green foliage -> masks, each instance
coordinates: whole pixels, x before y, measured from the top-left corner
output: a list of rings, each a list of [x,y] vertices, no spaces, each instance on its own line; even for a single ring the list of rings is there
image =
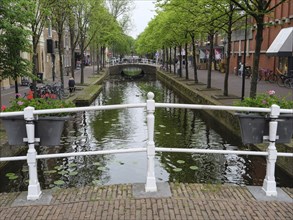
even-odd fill
[[[4,112],[10,112],[19,111],[23,111],[26,107],[30,106],[35,108],[37,110],[47,109],[66,108],[73,107],[75,106],[74,103],[70,102],[62,101],[64,100],[49,99],[37,98],[33,99],[17,98],[19,99],[12,100],[9,107],[2,106],[1,110]],[[63,113],[62,113],[63,115],[65,114]]]
[[[275,95],[275,91],[274,90],[270,90],[265,93],[260,94],[253,98],[248,97],[246,98],[242,101],[235,102],[235,106],[254,107],[269,108],[273,104],[280,106],[280,108],[288,109],[292,109],[293,107],[293,101],[290,101],[286,100],[286,97],[279,97]]]
[[[31,66],[30,60],[24,59],[21,55],[21,53],[26,52],[31,52],[31,46],[30,42],[29,37],[31,33],[27,28],[32,15],[30,11],[25,10],[29,2],[22,0],[1,0],[0,15],[1,19],[0,26],[0,68],[2,71],[1,78],[4,79],[10,77],[14,79],[20,76],[31,76],[30,72]]]

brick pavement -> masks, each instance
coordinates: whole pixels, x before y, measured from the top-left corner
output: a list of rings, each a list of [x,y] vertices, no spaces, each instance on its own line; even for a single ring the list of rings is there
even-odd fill
[[[49,205],[34,205],[13,207],[12,202],[20,193],[0,194],[0,219],[71,219],[114,219],[125,220],[156,219],[160,220],[165,219],[234,219],[293,219],[293,202],[263,201],[257,201],[245,187],[226,185],[214,185],[171,183],[170,185],[172,196],[165,198],[135,198],[132,193],[132,184],[122,185],[96,186],[64,189],[52,192],[52,199]],[[292,189],[284,189],[291,193],[292,199]]]

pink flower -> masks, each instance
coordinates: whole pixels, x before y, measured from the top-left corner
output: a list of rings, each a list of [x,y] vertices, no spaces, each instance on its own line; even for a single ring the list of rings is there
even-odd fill
[[[267,101],[266,100],[262,100],[262,104],[267,104]]]
[[[4,105],[2,105],[1,110],[1,111],[5,111],[6,110],[6,106]]]
[[[22,101],[18,101],[17,104],[19,105],[23,105],[23,102]]]
[[[274,95],[275,93],[275,91],[273,90],[269,90],[267,93],[270,95]]]

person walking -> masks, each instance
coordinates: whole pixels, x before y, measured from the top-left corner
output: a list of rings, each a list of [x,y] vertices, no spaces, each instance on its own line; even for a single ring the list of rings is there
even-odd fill
[[[75,81],[73,77],[70,77],[68,83],[69,90],[70,94],[74,92],[75,90]]]
[[[244,67],[242,63],[241,62],[239,64],[240,68],[239,69],[238,74],[241,78],[243,75],[243,71]]]

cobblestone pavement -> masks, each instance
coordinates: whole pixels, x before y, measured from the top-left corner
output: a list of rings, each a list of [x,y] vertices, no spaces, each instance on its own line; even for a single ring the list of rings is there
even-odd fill
[[[181,184],[176,183],[171,183],[170,185],[172,196],[165,198],[134,198],[132,192],[132,185],[115,185],[64,189],[52,192],[52,198],[50,204],[46,205],[35,205],[13,206],[13,201],[20,193],[16,193],[0,194],[0,219],[71,219],[116,219],[123,220],[156,219],[160,220],[167,219],[226,219],[236,220],[241,219],[289,219],[293,219],[293,202],[263,201],[257,201],[247,189],[246,187],[223,185]],[[284,189],[291,193],[292,199],[292,189]]]

